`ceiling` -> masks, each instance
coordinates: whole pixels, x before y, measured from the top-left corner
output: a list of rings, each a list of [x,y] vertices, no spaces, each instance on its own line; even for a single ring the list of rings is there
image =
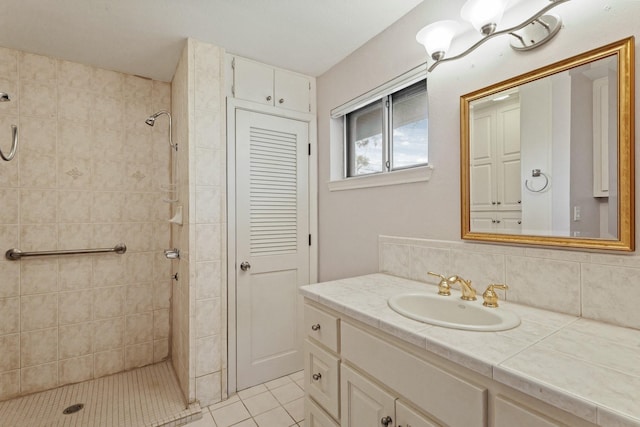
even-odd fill
[[[1,0],[0,5],[0,46],[27,51],[164,81],[171,80],[186,38],[190,37],[223,47],[229,52],[313,76],[322,74],[419,4],[423,0]]]

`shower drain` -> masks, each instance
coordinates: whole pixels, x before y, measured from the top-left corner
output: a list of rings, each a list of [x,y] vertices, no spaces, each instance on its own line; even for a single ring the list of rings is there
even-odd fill
[[[83,409],[84,405],[85,404],[79,403],[77,404],[75,404],[68,407],[63,410],[63,414],[72,414],[77,412]]]

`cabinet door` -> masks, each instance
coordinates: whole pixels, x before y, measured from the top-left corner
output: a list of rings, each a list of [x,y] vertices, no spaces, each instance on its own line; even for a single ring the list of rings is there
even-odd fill
[[[274,69],[266,65],[235,56],[233,65],[234,73],[234,97],[267,105],[274,105]]]
[[[350,368],[342,364],[341,367],[341,411],[342,415],[341,422],[341,427],[395,427],[395,401],[394,397]],[[390,418],[390,423],[384,424]]]
[[[421,414],[405,405],[405,404],[398,400],[396,402],[396,423],[397,427],[441,427],[441,425],[427,418]]]
[[[302,112],[310,112],[310,84],[309,79],[303,76],[282,70],[275,70],[275,105],[279,107]]]
[[[339,383],[339,373],[340,363],[337,357],[319,347],[308,340],[305,341],[305,390],[307,394],[325,409],[329,414],[338,419],[340,414]]]
[[[497,212],[493,211],[482,211],[476,212],[472,211],[470,218],[470,228],[472,232],[494,232],[496,228]]]
[[[499,222],[498,225],[498,232],[513,234],[517,234],[521,233],[522,229],[522,215],[520,211],[515,211],[511,212],[501,212],[498,217]]]
[[[497,395],[495,402],[495,417],[494,427],[511,427],[515,426],[522,427],[562,427],[566,425],[550,419],[543,415],[533,411],[503,397]]]
[[[495,157],[495,112],[493,109],[474,111],[473,119],[471,123],[470,135],[473,142],[471,146],[470,172],[471,210],[492,210],[496,209],[497,198],[495,180],[496,182]]]
[[[306,398],[305,403],[305,419],[304,417],[306,427],[341,427],[329,416],[318,406],[310,400]]]
[[[519,103],[515,102],[500,106],[497,110],[497,132],[496,169],[497,177],[496,181],[497,185],[497,201],[500,209],[511,210],[521,209],[521,202],[522,180],[521,176],[520,109]]]

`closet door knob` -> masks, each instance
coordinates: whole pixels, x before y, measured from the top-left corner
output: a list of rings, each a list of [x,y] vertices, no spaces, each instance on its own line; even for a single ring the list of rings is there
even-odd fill
[[[270,95],[266,97],[267,102],[268,101],[271,101],[272,99],[272,95],[271,97]]]
[[[323,376],[319,373],[315,374],[313,374],[312,377],[314,381],[317,381],[321,379],[322,377]]]
[[[281,104],[285,103],[284,102],[284,99],[282,98],[280,98],[278,102]]]
[[[389,416],[387,416],[381,419],[381,424],[385,426],[389,426],[393,421],[391,417]]]
[[[315,324],[310,328],[314,331],[317,331],[321,329],[321,325],[319,324]]]

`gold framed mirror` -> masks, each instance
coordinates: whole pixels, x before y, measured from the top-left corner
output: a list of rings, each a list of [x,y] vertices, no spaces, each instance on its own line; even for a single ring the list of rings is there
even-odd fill
[[[461,175],[462,239],[476,241],[624,251],[633,251],[635,246],[634,133],[634,37],[625,39],[529,72],[461,97]]]

